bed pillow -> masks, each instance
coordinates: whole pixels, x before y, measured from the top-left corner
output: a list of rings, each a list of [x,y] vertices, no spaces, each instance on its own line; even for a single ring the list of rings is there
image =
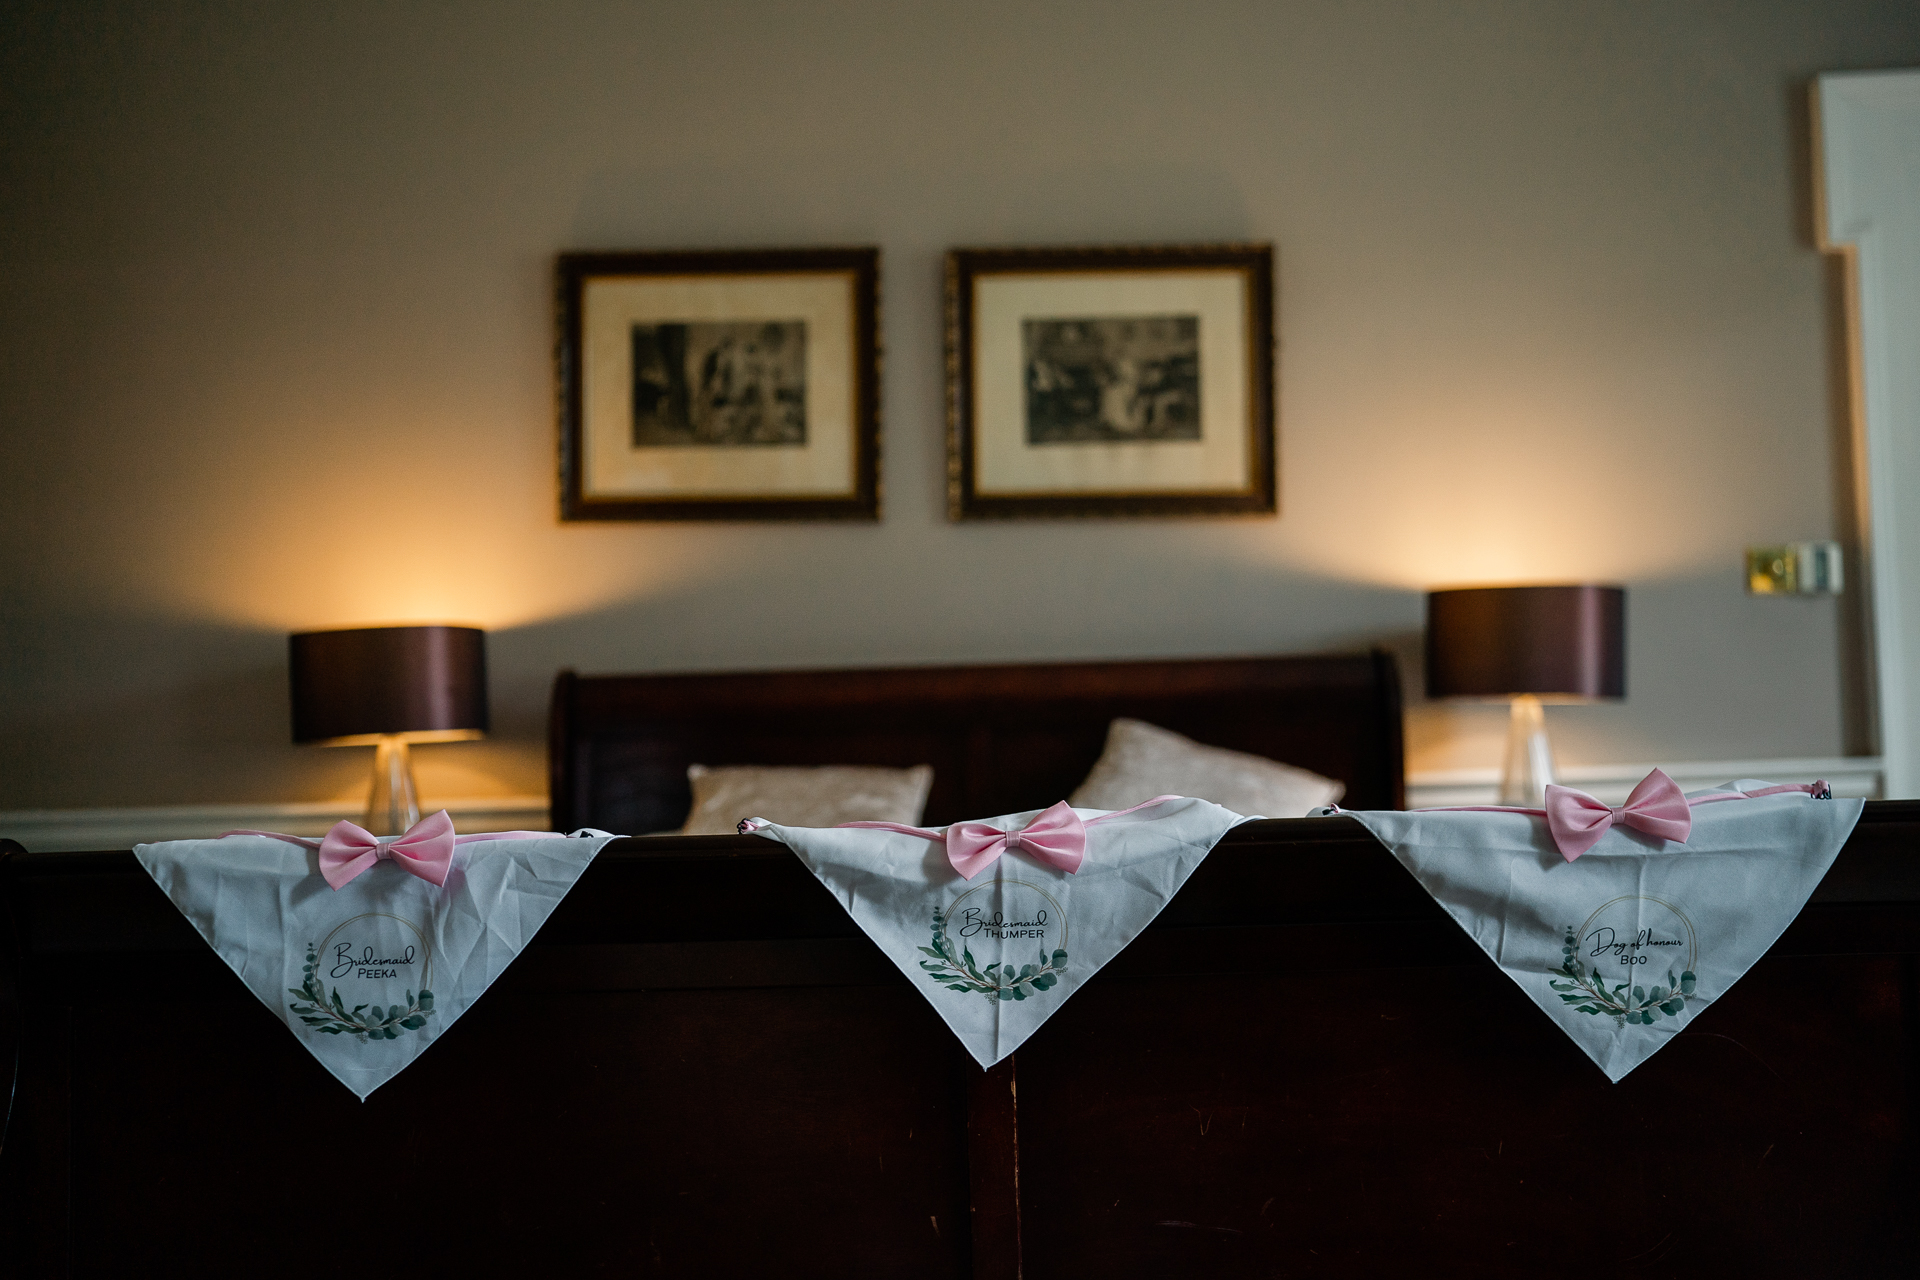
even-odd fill
[[[780,825],[823,827],[851,821],[886,821],[918,825],[931,785],[934,770],[928,765],[900,768],[856,766],[706,766],[693,763],[687,771],[693,794],[692,810],[680,834],[734,834],[741,819],[758,816]]]
[[[1162,794],[1176,794],[1209,800],[1244,816],[1297,817],[1338,800],[1344,793],[1344,783],[1256,755],[1205,745],[1139,720],[1122,718],[1112,721],[1102,756],[1070,798],[1072,806],[1107,810],[1122,809]]]

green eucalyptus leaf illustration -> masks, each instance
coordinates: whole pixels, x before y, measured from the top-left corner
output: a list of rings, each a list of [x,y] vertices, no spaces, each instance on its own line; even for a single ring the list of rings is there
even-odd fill
[[[992,1002],[1027,999],[1056,986],[1068,960],[1065,950],[1055,950],[1050,957],[1044,947],[1040,949],[1038,963],[1018,966],[1009,961],[997,961],[979,970],[969,948],[962,948],[960,961],[956,962],[942,933],[942,918],[937,911],[933,914],[932,947],[917,947],[916,950],[941,962],[937,964],[922,960],[918,962],[931,979],[949,990],[969,994],[983,995]]]
[[[1632,985],[1630,979],[1609,986],[1596,970],[1590,977],[1577,962],[1566,959],[1559,971],[1546,971],[1550,989],[1575,1012],[1591,1015],[1609,1014],[1618,1017],[1627,1026],[1653,1025],[1659,1016],[1677,1017],[1685,1011],[1686,1001],[1695,993],[1695,976],[1690,970],[1676,976],[1669,970],[1668,985],[1649,988]],[[1561,975],[1573,977],[1572,983],[1557,980]]]
[[[332,1035],[351,1034],[361,1041],[397,1039],[401,1029],[413,1031],[423,1030],[432,1011],[432,994],[424,990],[416,994],[409,990],[407,1006],[358,1005],[348,1012],[336,986],[329,1000],[310,975],[303,989],[287,989],[288,993],[305,1000],[289,1002],[289,1009],[303,1023],[321,1033]]]

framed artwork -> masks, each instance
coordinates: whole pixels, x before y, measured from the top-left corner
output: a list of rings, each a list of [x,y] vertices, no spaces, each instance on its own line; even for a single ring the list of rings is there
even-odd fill
[[[568,253],[559,256],[557,372],[560,428],[561,513],[563,520],[879,519],[878,249],[868,248],[707,252]]]
[[[953,519],[1058,516],[1273,514],[1276,510],[1271,244],[1042,249],[961,249],[946,258],[949,511]]]

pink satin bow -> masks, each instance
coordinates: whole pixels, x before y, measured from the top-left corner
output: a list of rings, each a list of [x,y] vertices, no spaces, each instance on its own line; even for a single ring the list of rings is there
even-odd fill
[[[1593,847],[1616,821],[1657,838],[1685,843],[1690,833],[1691,819],[1689,801],[1676,783],[1661,770],[1655,769],[1634,788],[1624,806],[1612,807],[1581,791],[1550,784],[1545,789],[1544,810],[1550,833],[1565,860],[1571,862]]]
[[[518,830],[455,836],[451,818],[444,809],[419,822],[399,838],[379,838],[348,821],[340,821],[319,841],[289,834],[251,829],[229,830],[221,837],[252,836],[279,840],[317,851],[321,873],[335,891],[342,888],[380,860],[391,860],[422,880],[443,887],[449,874],[453,851],[457,846],[486,841],[562,838],[559,833]]]
[[[1521,814],[1546,818],[1552,839],[1569,864],[1593,847],[1617,821],[1659,838],[1685,843],[1691,832],[1691,808],[1706,804],[1754,799],[1786,794],[1804,794],[1818,800],[1832,799],[1831,787],[1822,779],[1809,784],[1774,785],[1747,792],[1735,790],[1714,791],[1688,798],[1668,775],[1656,767],[1635,787],[1624,806],[1612,807],[1580,791],[1550,784],[1545,789],[1545,808],[1537,809],[1512,806],[1439,806],[1414,812],[1492,812]],[[1338,805],[1321,812],[1339,813]]]
[[[1042,863],[1076,874],[1084,859],[1087,839],[1084,823],[1064,800],[1043,811],[1019,832],[1004,832],[981,821],[951,824],[946,830],[945,845],[949,861],[963,879],[970,880],[1009,850],[1020,849]]]
[[[862,821],[843,823],[839,827],[888,830],[944,844],[951,866],[969,881],[1009,850],[1022,850],[1037,860],[1072,874],[1077,872],[1084,860],[1087,842],[1086,828],[1182,797],[1162,795],[1125,809],[1103,813],[1083,822],[1065,800],[1039,813],[1026,827],[1017,832],[1005,832],[984,822],[963,822],[948,827],[944,833],[890,822]],[[763,819],[748,819],[739,825],[742,835],[766,825]]]
[[[445,885],[456,843],[453,823],[444,809],[420,821],[398,838],[385,839],[376,837],[350,821],[339,821],[320,842],[318,856],[320,872],[336,892],[382,859],[390,859],[414,876],[440,887]]]

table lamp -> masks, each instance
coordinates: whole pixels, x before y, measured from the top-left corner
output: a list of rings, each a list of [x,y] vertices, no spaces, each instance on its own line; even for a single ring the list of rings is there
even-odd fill
[[[402,834],[420,819],[409,744],[482,738],[489,725],[483,630],[452,626],[400,626],[292,633],[289,640],[293,741],[332,746],[374,745],[377,749],[365,826],[372,835]]]
[[[1544,724],[1542,701],[1571,702],[1624,698],[1624,588],[1588,585],[1545,585],[1439,590],[1427,594],[1426,691],[1428,698],[1497,698],[1511,701],[1511,715],[1499,804],[1536,807],[1543,803],[1545,786],[1554,781],[1552,756]]]

